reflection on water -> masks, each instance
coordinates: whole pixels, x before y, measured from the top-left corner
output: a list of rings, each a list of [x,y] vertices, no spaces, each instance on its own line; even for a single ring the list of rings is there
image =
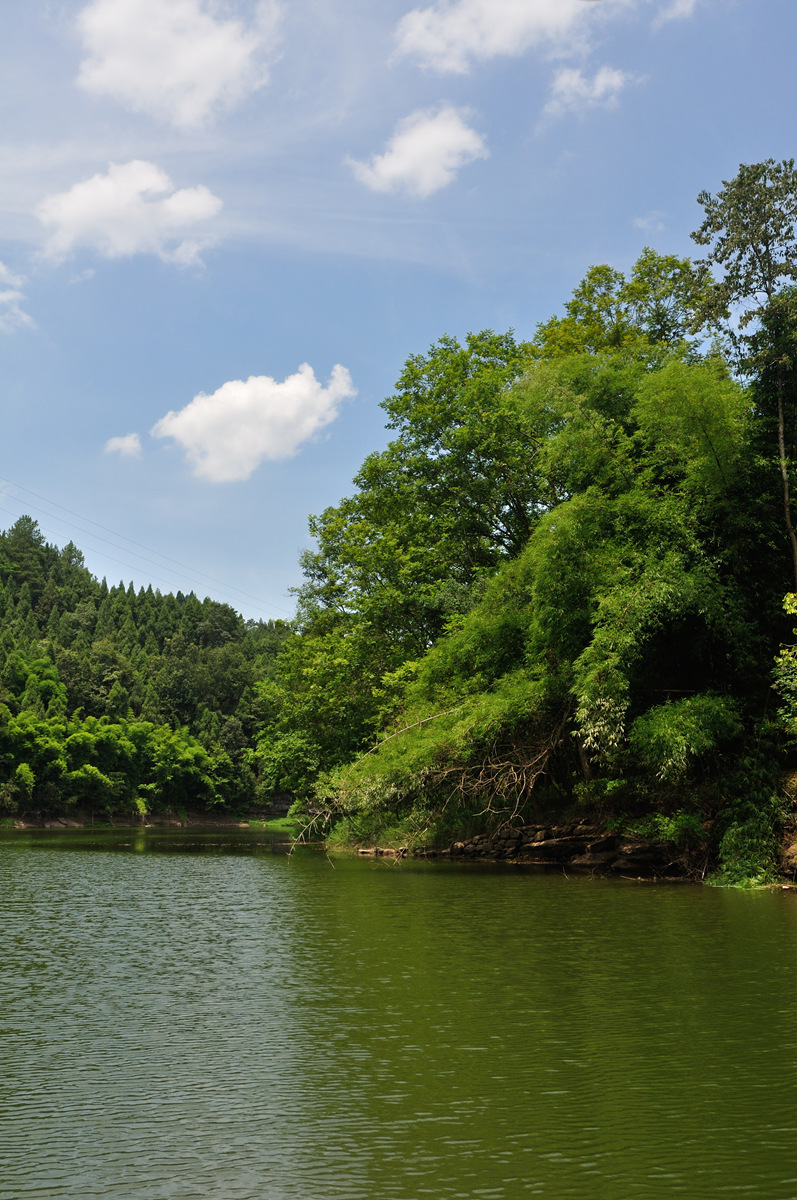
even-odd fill
[[[289,857],[264,832],[76,832],[0,837],[0,898],[3,934],[0,982],[0,1199],[281,1200],[562,1197],[712,1200],[737,1194],[768,1200],[797,1199],[797,901],[791,893],[750,894],[537,874],[520,868],[355,860],[305,849]]]

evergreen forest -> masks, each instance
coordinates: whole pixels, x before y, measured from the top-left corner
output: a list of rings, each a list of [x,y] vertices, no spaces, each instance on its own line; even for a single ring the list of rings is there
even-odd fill
[[[86,812],[137,817],[193,809],[256,813],[286,794],[331,842],[429,847],[475,829],[580,811],[700,851],[726,882],[774,880],[797,789],[797,540],[793,524],[797,419],[797,177],[793,160],[746,165],[715,194],[700,193],[704,221],[692,236],[705,257],[691,260],[645,250],[627,273],[602,264],[589,269],[561,313],[538,325],[530,341],[486,329],[459,341],[447,335],[408,359],[384,410],[392,440],[364,460],[348,497],[310,520],[314,548],[304,554],[294,622],[246,622],[226,604],[97,582],[74,545],[53,548],[27,516],[0,536],[0,818]]]

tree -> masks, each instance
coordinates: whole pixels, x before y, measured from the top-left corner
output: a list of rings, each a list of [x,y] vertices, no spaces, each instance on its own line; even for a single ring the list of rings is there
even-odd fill
[[[771,643],[762,634],[762,612],[740,584],[735,564],[749,554],[750,533],[746,522],[729,519],[743,500],[750,406],[744,390],[715,359],[688,363],[675,353],[654,369],[629,352],[624,367],[622,354],[563,359],[535,370],[518,386],[528,402],[557,410],[537,460],[555,482],[559,500],[538,520],[521,554],[499,566],[479,602],[409,669],[397,672],[397,700],[377,746],[335,770],[319,789],[333,817],[344,814],[353,830],[398,824],[424,838],[458,809],[462,825],[489,810],[507,820],[529,805],[570,804],[575,793],[597,797],[630,779],[623,804],[647,795],[658,805],[664,783],[673,790],[709,786],[727,755],[737,753],[746,711],[759,711],[768,692]]]
[[[715,195],[702,190],[697,197],[706,214],[701,226],[690,235],[700,245],[710,247],[703,268],[719,267],[723,273],[705,293],[700,316],[716,323],[725,322],[731,339],[740,351],[741,368],[749,373],[768,373],[772,376],[777,406],[778,459],[782,484],[784,520],[791,551],[794,580],[797,588],[797,538],[793,524],[785,430],[786,381],[793,362],[784,345],[784,328],[793,328],[796,308],[793,290],[782,286],[797,281],[797,172],[793,158],[778,163],[770,158],[758,164],[740,164],[738,173]],[[751,335],[743,332],[757,320],[760,328]],[[728,323],[733,312],[736,316],[736,328]]]
[[[506,557],[517,555],[527,539],[539,501],[533,464],[538,435],[509,387],[530,364],[528,349],[509,334],[488,331],[468,335],[464,346],[452,337],[442,337],[426,354],[409,357],[392,396],[382,403],[396,436],[384,451],[369,455],[354,480],[358,492],[309,522],[319,547],[302,558],[307,582],[299,593],[300,613],[306,627],[325,613],[355,614],[409,653],[420,653],[440,634],[447,616],[459,606],[474,580]]]
[[[694,322],[695,313],[705,286],[702,277],[689,260],[670,255],[662,256],[646,246],[628,276],[606,264],[591,267],[566,304],[564,317],[555,316],[538,325],[531,349],[537,359],[556,359],[574,353],[631,350],[649,354],[653,347],[675,347],[685,342]]]

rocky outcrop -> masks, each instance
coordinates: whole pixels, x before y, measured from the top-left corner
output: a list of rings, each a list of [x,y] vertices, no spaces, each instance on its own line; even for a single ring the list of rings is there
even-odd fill
[[[502,861],[540,866],[555,867],[598,873],[613,873],[635,877],[673,878],[688,876],[689,870],[674,846],[621,836],[599,826],[576,822],[564,825],[535,825],[503,829],[491,834],[483,833],[453,843],[445,849],[414,852],[425,857],[470,860]],[[390,849],[372,847],[359,849],[360,855],[402,857],[412,852],[406,848]]]

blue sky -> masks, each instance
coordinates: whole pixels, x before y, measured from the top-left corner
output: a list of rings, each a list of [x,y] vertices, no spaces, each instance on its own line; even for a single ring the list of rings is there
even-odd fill
[[[0,393],[2,408],[0,527],[29,511],[58,545],[74,539],[97,575],[226,599],[250,617],[289,616],[310,514],[340,500],[364,456],[387,441],[379,401],[389,394],[404,360],[441,336],[489,327],[525,336],[562,305],[590,264],[629,267],[646,243],[663,253],[692,253],[689,232],[699,224],[698,190],[716,190],[742,163],[795,153],[797,11],[792,0],[450,0],[411,7],[411,0],[31,0],[24,6],[5,2],[0,50]]]

